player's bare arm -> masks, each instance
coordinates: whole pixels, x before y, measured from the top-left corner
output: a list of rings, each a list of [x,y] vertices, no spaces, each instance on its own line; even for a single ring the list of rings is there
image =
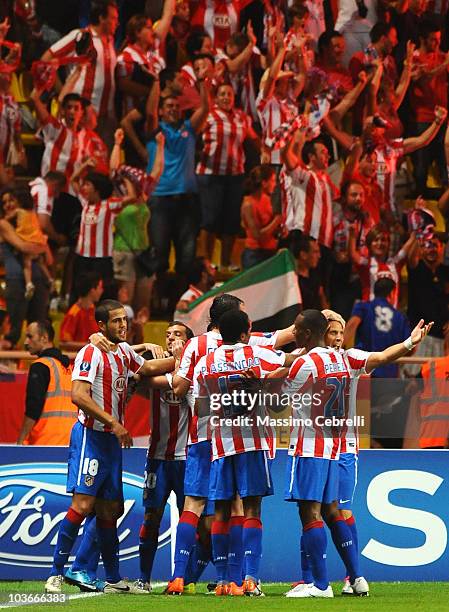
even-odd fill
[[[294,323],[292,325],[286,328],[282,329],[277,332],[276,339],[274,346],[275,349],[279,348],[285,345],[290,343],[295,342],[294,327]]]
[[[131,447],[133,443],[129,433],[118,421],[108,414],[97,405],[92,398],[90,393],[91,389],[91,384],[86,381],[75,380],[72,384],[72,391],[71,395],[72,401],[77,407],[90,416],[111,428],[111,430],[125,448]]]
[[[433,326],[433,322],[426,324],[422,318],[411,333],[410,337],[403,342],[391,346],[381,352],[375,352],[370,354],[366,364],[366,372],[369,373],[377,367],[386,365],[407,354],[422,341],[422,340],[429,332]]]
[[[148,360],[144,362],[142,366],[139,371],[139,374],[145,376],[154,376],[172,372],[175,368],[175,357],[168,357],[170,358]]]

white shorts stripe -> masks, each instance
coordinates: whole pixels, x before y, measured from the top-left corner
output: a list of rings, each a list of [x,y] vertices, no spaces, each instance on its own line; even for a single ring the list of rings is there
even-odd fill
[[[290,494],[292,492],[293,482],[295,471],[295,466],[296,456],[293,456],[292,460],[292,464],[290,477],[289,490]]]
[[[78,475],[77,482],[77,486],[81,485],[80,484],[81,477],[84,460],[84,455],[86,443],[86,427],[83,427],[83,436],[81,452],[80,459]]]
[[[264,452],[264,461],[265,469],[267,484],[268,487],[271,487],[271,481],[268,463],[267,456],[267,454],[268,453]]]

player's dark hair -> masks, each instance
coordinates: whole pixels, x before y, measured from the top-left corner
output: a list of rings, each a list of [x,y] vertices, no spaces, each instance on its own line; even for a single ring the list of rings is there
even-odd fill
[[[326,318],[321,311],[314,309],[307,309],[302,311],[301,315],[303,319],[303,327],[310,330],[314,337],[322,337],[326,333],[328,326],[328,322]]]
[[[109,313],[114,310],[124,308],[122,303],[116,300],[111,299],[107,299],[98,303],[95,309],[95,319],[98,323],[102,322],[107,323],[109,319]]]
[[[175,320],[173,321],[172,321],[168,324],[167,329],[168,329],[174,326],[181,326],[185,328],[185,331],[187,340],[188,340],[194,337],[194,334],[191,328],[189,327],[184,323],[180,321]]]
[[[100,17],[105,18],[107,17],[109,7],[113,7],[118,9],[117,3],[113,0],[94,0],[91,5],[89,18],[90,24],[94,25],[98,25],[100,21]]]
[[[234,343],[239,341],[241,334],[248,334],[250,327],[250,322],[247,314],[240,310],[231,310],[224,313],[221,317],[219,323],[219,330],[224,343]]]
[[[384,36],[388,36],[389,33],[394,26],[393,24],[384,22],[377,22],[371,29],[369,35],[372,43],[376,43]]]
[[[209,311],[210,321],[208,327],[208,331],[219,326],[220,320],[224,313],[233,310],[240,310],[240,305],[244,302],[236,296],[229,294],[222,294],[215,297]]]
[[[83,107],[83,101],[80,95],[76,93],[69,93],[64,96],[61,105],[64,110],[70,102],[79,102]]]
[[[110,198],[113,192],[113,184],[107,175],[97,172],[89,172],[85,175],[84,180],[92,183],[95,189],[99,195],[100,199],[103,200]]]
[[[38,329],[40,335],[47,335],[48,338],[50,342],[53,342],[55,336],[55,332],[51,322],[47,319],[44,319],[40,320],[34,321]]]
[[[381,298],[387,298],[390,293],[395,289],[396,285],[395,281],[391,277],[383,276],[376,281],[374,285],[374,296]]]
[[[100,275],[95,272],[89,272],[81,275],[76,281],[76,285],[77,295],[80,297],[86,297],[91,290],[97,287],[101,279]]]

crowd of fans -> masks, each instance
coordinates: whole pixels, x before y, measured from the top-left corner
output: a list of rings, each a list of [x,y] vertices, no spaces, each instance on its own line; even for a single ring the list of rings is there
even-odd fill
[[[93,304],[101,297],[120,297],[132,320],[146,321],[155,291],[168,315],[177,306],[183,308],[215,283],[217,271],[212,265],[217,237],[221,242],[220,274],[226,276],[269,259],[280,248],[289,248],[295,258],[304,308],[332,308],[351,321],[352,312],[360,325],[362,309],[353,304],[387,297],[390,306],[406,308],[412,328],[421,317],[436,323],[420,349],[428,355],[443,356],[448,337],[449,253],[444,232],[436,230],[435,209],[449,219],[447,102],[449,61],[446,4],[431,0],[271,0],[100,0],[60,3],[31,0],[6,0],[0,7],[0,235],[8,326],[3,321],[2,349],[14,348],[19,341],[23,322],[46,318],[50,302],[68,311],[60,339],[70,348],[78,348],[93,329]],[[372,324],[388,335],[393,319],[384,314],[380,325],[374,308]],[[238,267],[233,252],[237,236],[246,238]],[[171,244],[175,251],[175,285],[168,273]],[[376,280],[387,278],[390,292],[375,293]],[[401,269],[408,266],[407,288]]]

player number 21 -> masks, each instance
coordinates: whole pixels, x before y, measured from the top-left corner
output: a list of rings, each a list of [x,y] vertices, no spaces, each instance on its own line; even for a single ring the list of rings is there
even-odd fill
[[[342,378],[334,377],[330,377],[326,379],[326,386],[332,388],[331,394],[324,407],[324,413],[325,417],[330,417],[335,416],[338,418],[342,418],[345,413],[345,393],[347,381],[347,376],[340,377]]]

